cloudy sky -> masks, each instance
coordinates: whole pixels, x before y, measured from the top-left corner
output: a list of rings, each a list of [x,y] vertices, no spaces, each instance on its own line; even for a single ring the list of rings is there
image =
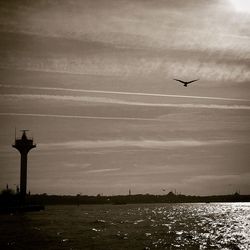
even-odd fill
[[[134,193],[165,194],[161,189],[172,190],[186,194],[225,194],[239,190],[243,194],[250,193],[250,50],[250,5],[248,0],[92,0],[66,0],[8,1],[0,0],[0,189],[4,188],[7,182],[12,189],[19,183],[19,153],[12,146],[15,129],[29,129],[28,135],[33,137],[38,146],[29,153],[28,172],[28,188],[33,193],[68,194],[127,194],[129,189]],[[186,88],[172,78],[188,80],[201,79]]]

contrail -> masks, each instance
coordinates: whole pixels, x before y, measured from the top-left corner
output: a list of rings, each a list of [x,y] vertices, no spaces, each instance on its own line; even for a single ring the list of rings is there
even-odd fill
[[[145,118],[126,117],[111,117],[93,116],[68,115],[52,114],[45,114],[19,113],[0,113],[0,116],[20,116],[39,117],[45,117],[58,118],[62,118],[81,119],[89,119],[108,120],[124,120],[141,121],[164,121],[163,119]]]
[[[0,87],[7,88],[16,88],[25,89],[44,90],[63,91],[89,93],[97,93],[108,94],[129,95],[146,96],[161,97],[182,98],[201,99],[214,100],[233,101],[237,101],[250,102],[250,100],[249,99],[231,98],[218,97],[198,96],[194,96],[178,95],[166,94],[150,93],[136,92],[116,91],[111,91],[95,90],[79,89],[65,88],[45,87],[24,86],[23,84],[22,86],[16,85],[8,85],[0,84]]]

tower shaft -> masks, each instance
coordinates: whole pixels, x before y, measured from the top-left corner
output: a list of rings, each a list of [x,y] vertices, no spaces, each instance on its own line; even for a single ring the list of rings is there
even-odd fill
[[[25,198],[27,189],[27,153],[23,152],[25,153],[21,153],[21,161],[20,178],[20,193],[21,203],[23,203],[25,202]]]
[[[15,144],[13,145],[12,146],[18,150],[20,152],[21,156],[20,178],[20,201],[21,205],[24,205],[25,204],[25,200],[27,187],[27,162],[28,154],[31,149],[36,147],[35,143],[34,145],[32,139],[28,139],[24,129],[22,137],[19,139],[15,139]]]

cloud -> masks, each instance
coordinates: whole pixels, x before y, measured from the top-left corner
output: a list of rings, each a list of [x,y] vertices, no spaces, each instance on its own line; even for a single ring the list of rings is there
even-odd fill
[[[181,52],[171,50],[164,57],[161,53],[153,52],[152,55],[144,55],[139,51],[130,50],[125,52],[121,49],[115,53],[108,53],[104,54],[96,52],[90,55],[62,55],[62,53],[55,55],[49,55],[45,58],[36,56],[36,53],[6,52],[5,50],[2,54],[2,60],[0,60],[0,67],[24,70],[46,72],[66,73],[84,75],[88,74],[99,76],[144,77],[150,78],[161,77],[173,77],[177,76],[187,78],[191,75],[196,75],[205,80],[216,81],[231,81],[240,82],[250,80],[250,73],[246,61],[237,57],[238,61],[233,62],[224,57],[217,59],[211,59],[209,52],[193,53],[189,50]]]
[[[33,100],[34,99],[62,101],[72,101],[76,102],[89,104],[90,103],[100,103],[120,105],[144,106],[153,107],[163,107],[184,108],[217,109],[240,110],[250,110],[250,106],[244,105],[231,105],[209,104],[202,104],[172,103],[160,103],[140,102],[128,101],[102,97],[77,96],[61,95],[52,95],[32,94],[2,94],[1,96],[7,98],[12,98],[29,99]]]
[[[54,114],[50,114],[26,113],[0,113],[0,116],[20,116],[39,117],[47,117],[58,118],[77,119],[88,119],[107,120],[123,120],[142,121],[163,121],[165,120],[154,118],[148,118],[130,117],[119,117],[97,116],[93,116],[75,115],[68,115]]]
[[[134,96],[132,95],[139,96],[161,97],[180,98],[201,99],[214,100],[231,101],[235,101],[250,102],[250,99],[229,98],[221,97],[201,96],[196,96],[176,95],[164,94],[152,93],[136,92],[116,91],[108,91],[98,90],[80,89],[64,88],[33,86],[17,85],[13,85],[1,84],[0,82],[0,87],[5,88],[29,89],[39,90],[60,91],[70,92],[83,93],[87,93],[108,94],[112,94],[125,95]]]
[[[117,171],[121,169],[119,168],[109,168],[107,169],[101,169],[89,170],[85,172],[87,173],[103,173]]]
[[[89,3],[86,1],[75,1],[69,4],[68,1],[63,1],[60,5],[43,2],[42,8],[38,4],[29,3],[24,5],[19,3],[17,8],[13,8],[13,5],[6,5],[1,14],[5,14],[4,27],[9,30],[32,34],[55,37],[63,37],[69,39],[90,40],[94,40],[121,45],[135,47],[140,47],[144,46],[151,47],[183,47],[190,48],[190,46],[197,47],[217,47],[222,48],[231,43],[238,49],[244,48],[240,43],[240,39],[234,40],[234,37],[238,38],[244,32],[234,32],[233,25],[236,21],[242,26],[248,26],[242,19],[237,20],[228,18],[226,23],[223,21],[232,13],[227,13],[225,9],[218,4],[195,1],[187,4],[184,0],[181,4],[177,3],[166,2],[150,4],[143,1],[122,1],[118,3],[115,1],[109,1]],[[218,6],[220,9],[220,17],[217,13]],[[185,17],[182,18],[182,11],[185,11]],[[223,43],[219,42],[223,36]],[[9,11],[12,15],[6,15]],[[228,6],[224,3],[224,7]]]
[[[248,171],[247,173],[241,174],[240,173],[236,174],[229,174],[205,175],[199,175],[190,177],[185,180],[186,183],[191,184],[204,184],[210,185],[211,182],[223,183],[232,184],[237,183],[238,186],[239,182],[241,184],[249,184],[249,180],[250,174]]]
[[[248,84],[250,78],[249,63],[249,16],[236,14],[230,11],[230,1],[181,0],[177,1],[113,0],[68,0],[60,1],[38,0],[36,1],[1,1],[0,14],[1,32],[0,52],[1,56],[2,80],[12,83],[49,85],[49,87],[11,86],[18,89],[0,89],[8,95],[0,95],[1,117],[3,129],[1,137],[3,145],[10,145],[8,136],[10,128],[18,122],[19,126],[30,126],[39,141],[52,142],[39,144],[37,153],[31,159],[31,174],[38,170],[35,181],[31,177],[32,188],[42,192],[77,193],[82,190],[87,193],[99,193],[101,189],[111,193],[121,193],[133,184],[141,192],[159,192],[161,185],[182,185],[185,192],[193,189],[196,194],[209,192],[214,193],[221,187],[225,193],[225,183],[243,184],[245,191],[249,190],[249,175],[218,178],[219,174],[229,175],[247,169],[248,137],[248,123],[249,99],[224,98],[223,96],[247,96]],[[2,183],[17,183],[18,171],[15,178],[6,178],[14,172],[10,165],[16,164],[18,155],[11,156],[4,147],[1,165],[6,166],[1,170]],[[165,84],[176,76],[185,79],[192,77],[202,78],[202,83],[197,87],[185,89],[179,84]],[[201,94],[206,96],[162,95],[166,93]],[[147,93],[119,92],[123,89],[129,91],[142,91],[156,92],[155,94]],[[112,91],[88,90],[87,87],[104,89],[108,88]],[[104,120],[112,121],[113,126],[109,126]],[[181,166],[174,173],[177,161]],[[86,88],[81,90],[72,89],[76,86]],[[199,176],[188,183],[189,177]],[[79,119],[98,119],[86,122]],[[54,74],[45,72],[57,72],[70,74]],[[68,88],[48,88],[51,86],[64,87]],[[137,169],[133,167],[134,162],[138,165]],[[104,78],[95,76],[115,76]],[[207,178],[201,176],[208,172]],[[61,126],[62,121],[69,123]],[[97,152],[104,155],[92,155]],[[86,161],[92,166],[84,165]],[[126,177],[122,170],[130,176]],[[44,167],[49,171],[42,171]]]
[[[89,163],[76,163],[68,162],[64,162],[63,165],[64,166],[68,168],[70,168],[71,171],[76,169],[85,169],[90,167],[92,165]]]
[[[168,140],[164,141],[154,140],[98,140],[94,141],[86,140],[84,141],[70,141],[58,143],[50,143],[42,144],[44,143],[38,144],[40,148],[45,150],[50,149],[48,150],[59,149],[85,149],[110,148],[129,147],[159,149],[166,148],[187,147],[198,147],[202,146],[221,145],[231,143],[233,142],[229,140],[211,140],[207,141],[189,140]]]
[[[116,1],[108,1],[92,3],[75,1],[70,4],[64,1],[60,5],[37,1],[37,3],[24,4],[20,3],[9,4],[5,2],[0,10],[3,17],[2,29],[7,32],[25,37],[16,39],[9,37],[10,41],[3,43],[0,64],[4,67],[56,72],[64,72],[80,74],[150,76],[155,73],[157,75],[171,75],[188,76],[196,74],[205,79],[210,79],[214,81],[221,80],[247,81],[250,77],[248,67],[244,61],[249,53],[249,38],[246,33],[247,29],[248,18],[232,18],[232,13],[228,12],[227,4],[211,3],[196,1],[189,3],[166,2],[152,5],[143,1],[125,1],[117,3]],[[230,62],[234,59],[235,63]]]

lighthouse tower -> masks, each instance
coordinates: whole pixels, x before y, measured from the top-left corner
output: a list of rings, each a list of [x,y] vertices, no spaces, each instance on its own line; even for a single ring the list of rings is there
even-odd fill
[[[18,150],[20,152],[21,156],[21,162],[20,181],[20,201],[21,205],[24,205],[25,203],[26,192],[27,186],[27,158],[28,154],[31,149],[36,147],[35,143],[34,145],[33,143],[33,139],[29,139],[26,134],[26,131],[29,131],[27,130],[21,130],[23,133],[21,138],[15,138],[15,144],[13,145],[12,146]]]

